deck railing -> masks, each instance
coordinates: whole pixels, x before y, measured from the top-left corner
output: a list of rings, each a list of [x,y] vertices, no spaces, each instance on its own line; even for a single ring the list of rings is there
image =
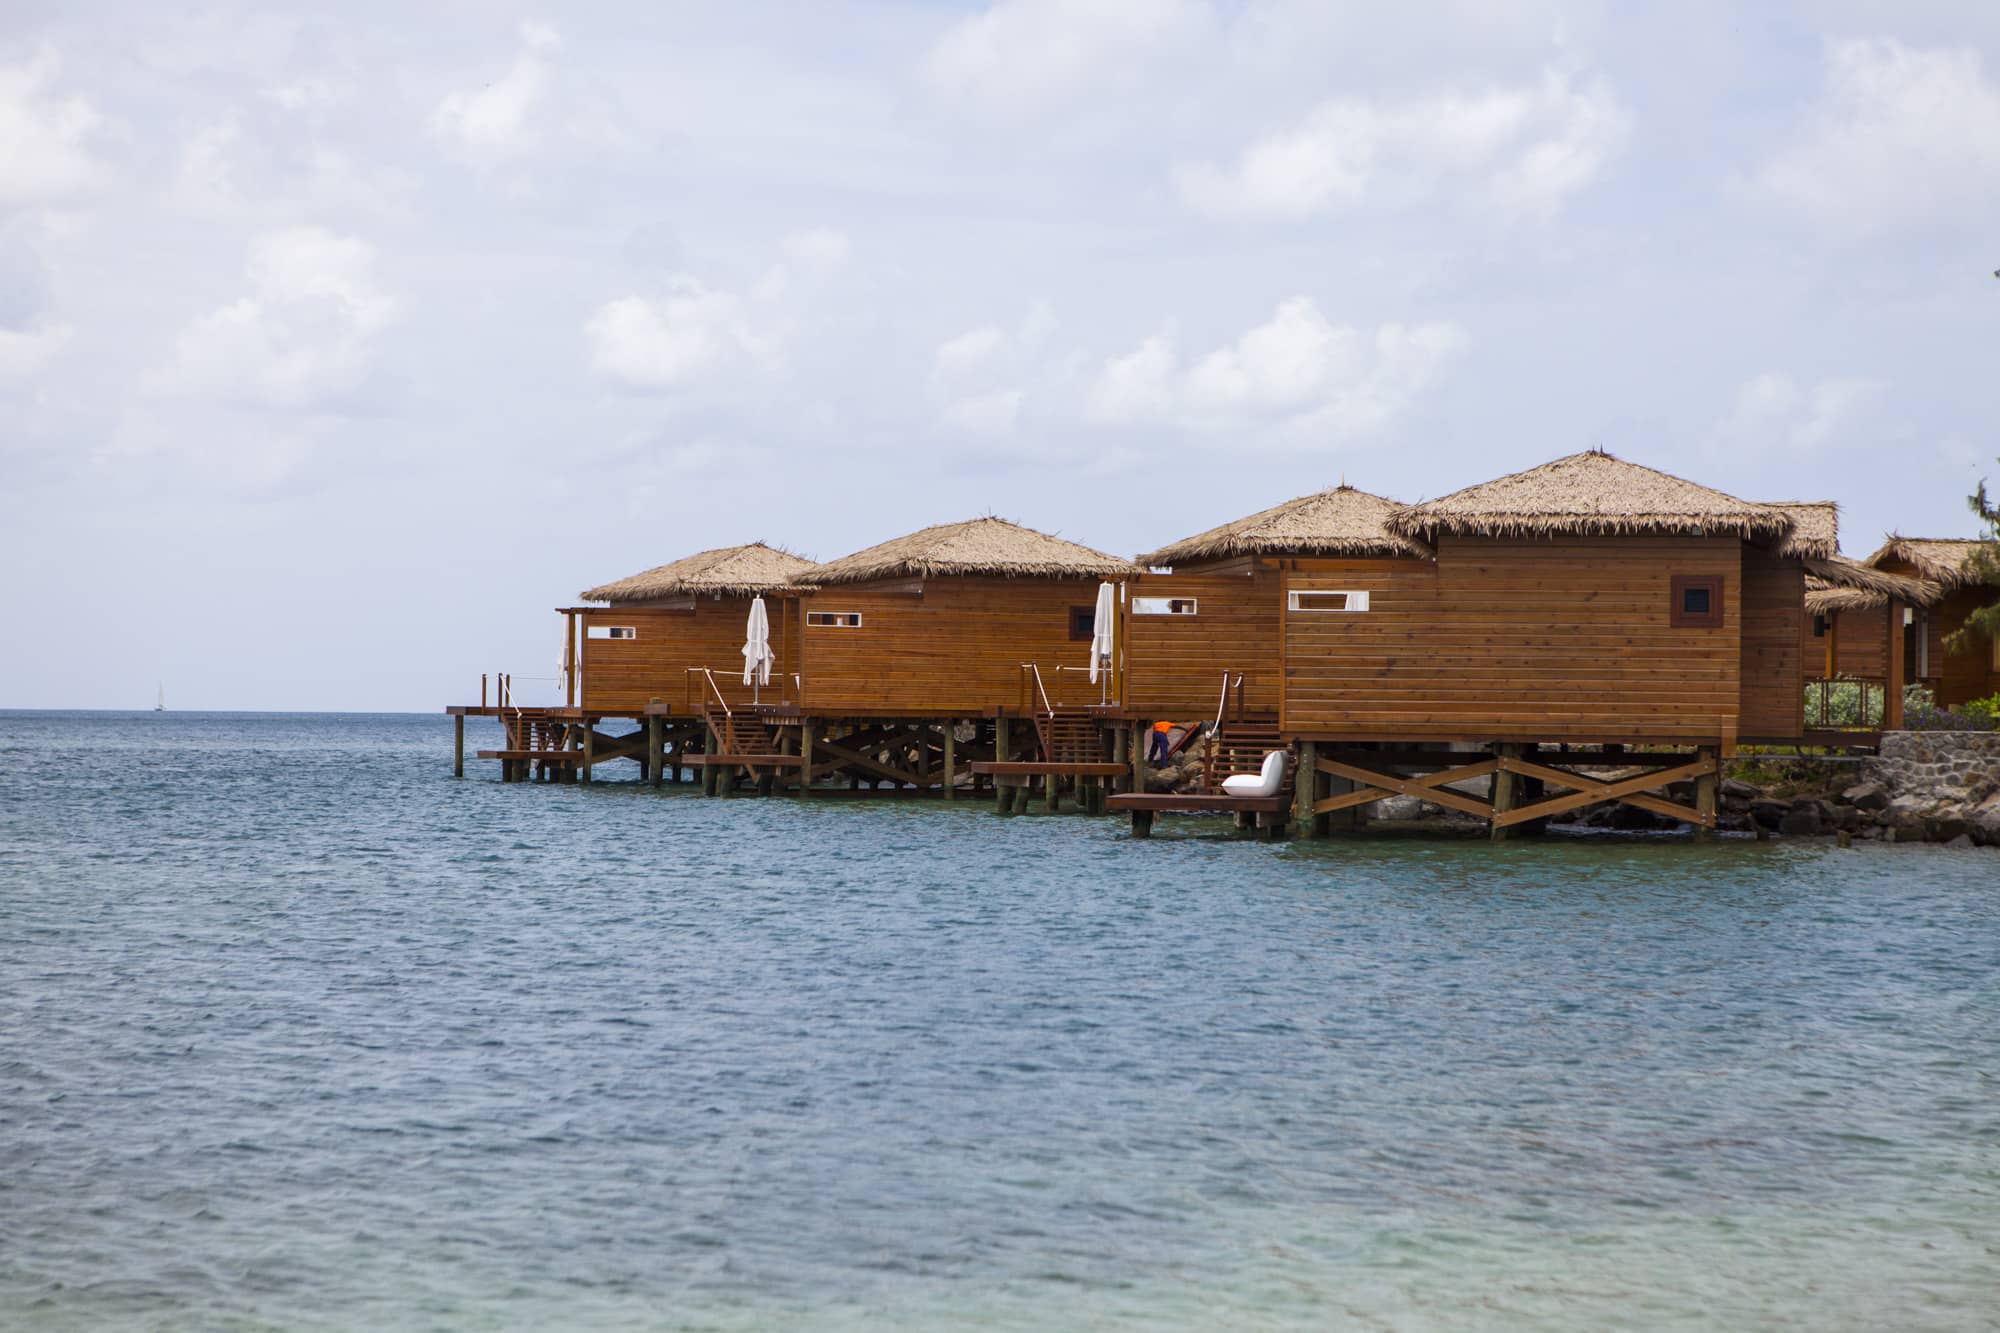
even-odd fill
[[[709,690],[727,718],[733,717],[733,713],[723,695],[712,669],[706,666],[685,668],[690,678],[698,674],[705,680]],[[689,706],[692,710],[693,704],[690,698]],[[693,683],[691,678],[689,684],[691,688]]]
[[[1036,698],[1039,697],[1042,713],[1053,714],[1054,710],[1046,690],[1038,665],[1034,663],[1022,663],[1021,667],[1023,682],[1024,705],[1032,709]],[[1032,694],[1027,687],[1031,682],[1033,687]]]
[[[1233,686],[1237,693],[1237,713],[1240,719],[1242,712],[1242,688],[1244,677],[1239,673],[1235,675],[1233,682],[1229,671],[1225,670],[1222,674],[1222,685],[1215,722],[1215,731],[1220,733],[1229,701],[1230,692]]]
[[[1804,730],[1809,731],[1878,731],[1883,727],[1886,714],[1887,681],[1877,677],[1838,677],[1807,680],[1804,697]]]

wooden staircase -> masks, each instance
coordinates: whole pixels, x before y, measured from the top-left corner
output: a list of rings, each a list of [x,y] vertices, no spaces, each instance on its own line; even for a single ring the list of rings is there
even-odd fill
[[[1044,761],[1052,763],[1096,763],[1104,760],[1102,734],[1098,719],[1086,710],[1057,707],[1046,712],[1037,712],[1035,719]]]
[[[705,720],[720,739],[721,753],[735,755],[776,755],[780,753],[773,738],[772,729],[755,714],[745,712],[725,713],[718,707],[705,711]]]
[[[1210,734],[1204,763],[1203,791],[1220,792],[1223,779],[1234,775],[1259,773],[1266,755],[1273,750],[1290,751],[1290,746],[1279,737],[1277,718],[1249,717],[1225,721]],[[1292,792],[1296,771],[1296,759],[1288,765],[1283,791]]]

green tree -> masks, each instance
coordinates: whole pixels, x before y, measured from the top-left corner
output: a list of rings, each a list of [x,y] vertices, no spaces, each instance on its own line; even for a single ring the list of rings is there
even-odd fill
[[[2000,502],[1989,496],[1986,481],[1982,479],[1975,493],[1968,498],[1968,504],[1984,526],[1981,543],[1965,563],[1965,568],[1980,581],[1992,587],[2000,587]],[[2000,599],[1969,613],[1963,626],[1945,639],[1946,649],[1955,653],[1974,649],[1979,646],[1976,639],[2000,640]]]

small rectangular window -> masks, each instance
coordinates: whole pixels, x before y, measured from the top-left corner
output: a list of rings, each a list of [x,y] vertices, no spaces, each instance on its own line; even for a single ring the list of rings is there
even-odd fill
[[[1197,598],[1149,597],[1133,597],[1132,602],[1132,612],[1138,615],[1162,615],[1193,616],[1198,614]]]
[[[601,640],[629,640],[636,639],[636,628],[631,626],[588,626],[586,632],[587,638]]]
[[[1096,611],[1094,605],[1083,607],[1070,607],[1069,612],[1069,637],[1070,641],[1085,642],[1091,641],[1095,636],[1095,619]]]
[[[1813,637],[1822,638],[1826,637],[1829,631],[1829,620],[1825,614],[1815,614],[1813,618]]]
[[[1368,612],[1370,593],[1364,590],[1294,590],[1288,594],[1288,610],[1296,612]]]
[[[1723,623],[1723,579],[1719,576],[1697,576],[1676,575],[1671,577],[1670,626],[1677,628],[1720,628]]]
[[[809,627],[820,627],[857,628],[862,626],[862,613],[813,611],[806,614],[806,622]]]

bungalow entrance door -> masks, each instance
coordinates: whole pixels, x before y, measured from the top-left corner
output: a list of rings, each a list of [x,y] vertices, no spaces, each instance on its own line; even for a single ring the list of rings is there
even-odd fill
[[[1904,680],[1910,684],[1920,684],[1935,691],[1936,683],[1932,678],[1933,667],[1929,643],[1930,631],[1928,610],[1921,608],[1912,608],[1910,624],[1906,624],[1904,642]]]

